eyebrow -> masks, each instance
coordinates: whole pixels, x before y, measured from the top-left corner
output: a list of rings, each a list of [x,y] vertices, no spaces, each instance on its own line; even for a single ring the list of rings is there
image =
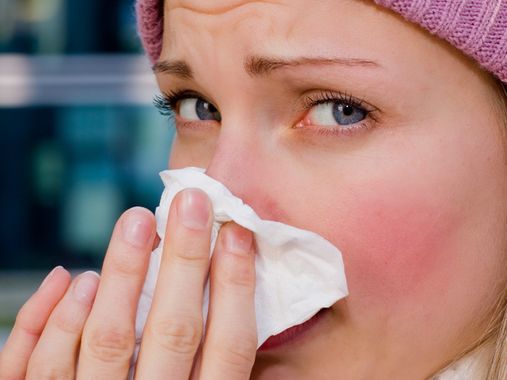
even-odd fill
[[[245,60],[244,65],[245,70],[249,76],[254,77],[263,76],[267,76],[275,71],[288,67],[307,66],[321,66],[338,65],[346,67],[377,68],[382,68],[380,64],[372,60],[356,58],[338,58],[316,57],[303,57],[288,59],[259,56],[250,56]],[[154,73],[161,73],[173,75],[185,79],[193,79],[193,72],[189,64],[181,60],[165,60],[156,63],[153,67]]]
[[[377,67],[375,68],[381,67],[377,62],[370,60],[355,58],[337,58],[315,57],[303,57],[291,59],[283,59],[258,56],[250,56],[245,62],[244,66],[247,73],[251,76],[265,76],[270,74],[274,71],[287,67],[308,66],[319,66],[338,65],[348,67]]]
[[[157,62],[153,65],[152,69],[154,73],[163,73],[173,75],[179,77],[183,79],[193,79],[193,72],[189,64],[184,61],[180,60],[165,60]]]

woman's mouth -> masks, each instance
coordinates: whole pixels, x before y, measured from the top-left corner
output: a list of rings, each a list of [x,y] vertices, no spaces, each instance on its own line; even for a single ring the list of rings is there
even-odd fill
[[[301,324],[291,327],[276,335],[272,336],[265,341],[257,350],[262,352],[275,349],[286,345],[294,343],[304,336],[321,321],[323,316],[329,312],[330,308],[322,309],[309,320]]]

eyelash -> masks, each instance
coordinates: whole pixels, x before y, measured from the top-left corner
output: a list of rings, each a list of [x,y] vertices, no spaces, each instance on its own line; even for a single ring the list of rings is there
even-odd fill
[[[357,125],[353,125],[349,127],[337,128],[314,128],[314,131],[321,135],[349,135],[361,129],[370,129],[372,126],[368,119],[370,119],[374,122],[378,122],[375,113],[378,109],[371,106],[366,107],[364,99],[358,99],[349,94],[340,91],[336,92],[327,90],[328,91],[321,91],[316,95],[308,95],[302,101],[305,112],[320,104],[341,102],[361,109],[365,111],[365,118]],[[154,97],[153,102],[154,105],[162,115],[168,117],[173,124],[175,120],[177,105],[180,100],[196,97],[205,100],[198,92],[186,90],[174,91],[164,92]]]
[[[176,106],[178,101],[184,98],[183,96],[183,92],[162,92],[162,93],[154,96],[153,100],[153,104],[158,111],[161,115],[169,118],[172,123],[175,118]]]
[[[174,119],[178,102],[185,99],[192,98],[197,98],[205,100],[202,95],[198,94],[197,92],[186,90],[176,91],[163,92],[155,96],[153,102],[155,106],[163,116],[167,116]]]
[[[332,128],[327,128],[317,127],[311,129],[318,134],[326,136],[333,135],[351,135],[362,130],[366,130],[372,128],[374,123],[378,122],[375,114],[379,109],[370,105],[366,106],[367,103],[362,99],[358,99],[347,93],[339,91],[324,90],[317,93],[317,95],[310,95],[303,99],[304,108],[306,112],[314,107],[321,104],[332,103],[344,103],[360,109],[364,110],[365,114],[365,118],[360,122],[347,126]]]

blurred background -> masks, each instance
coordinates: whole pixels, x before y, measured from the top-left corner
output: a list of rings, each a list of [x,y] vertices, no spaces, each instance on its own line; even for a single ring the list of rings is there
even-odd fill
[[[4,343],[19,308],[36,289],[46,273],[58,264],[75,271],[99,268],[115,221],[125,209],[134,205],[141,205],[155,210],[163,187],[157,173],[166,168],[172,135],[169,121],[160,116],[151,103],[157,89],[148,60],[143,56],[135,27],[134,0],[0,0],[0,302],[0,349]]]

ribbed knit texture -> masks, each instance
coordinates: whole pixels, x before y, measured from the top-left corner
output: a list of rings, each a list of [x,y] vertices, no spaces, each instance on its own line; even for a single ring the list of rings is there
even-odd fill
[[[418,24],[433,34],[447,41],[463,52],[477,61],[484,69],[493,73],[503,81],[507,83],[507,0],[374,0],[375,3],[390,9],[400,14],[407,20]],[[146,51],[151,61],[155,62],[160,56],[162,44],[163,15],[162,0],[137,0],[136,7],[139,33]]]
[[[149,58],[152,63],[156,62],[160,56],[162,48],[163,20],[163,0],[136,0],[137,26],[142,43]]]
[[[480,63],[482,67],[498,76],[502,81],[507,82],[507,0],[374,0],[377,4],[391,9],[400,14],[407,20],[418,24],[433,34],[446,40],[463,52]]]

